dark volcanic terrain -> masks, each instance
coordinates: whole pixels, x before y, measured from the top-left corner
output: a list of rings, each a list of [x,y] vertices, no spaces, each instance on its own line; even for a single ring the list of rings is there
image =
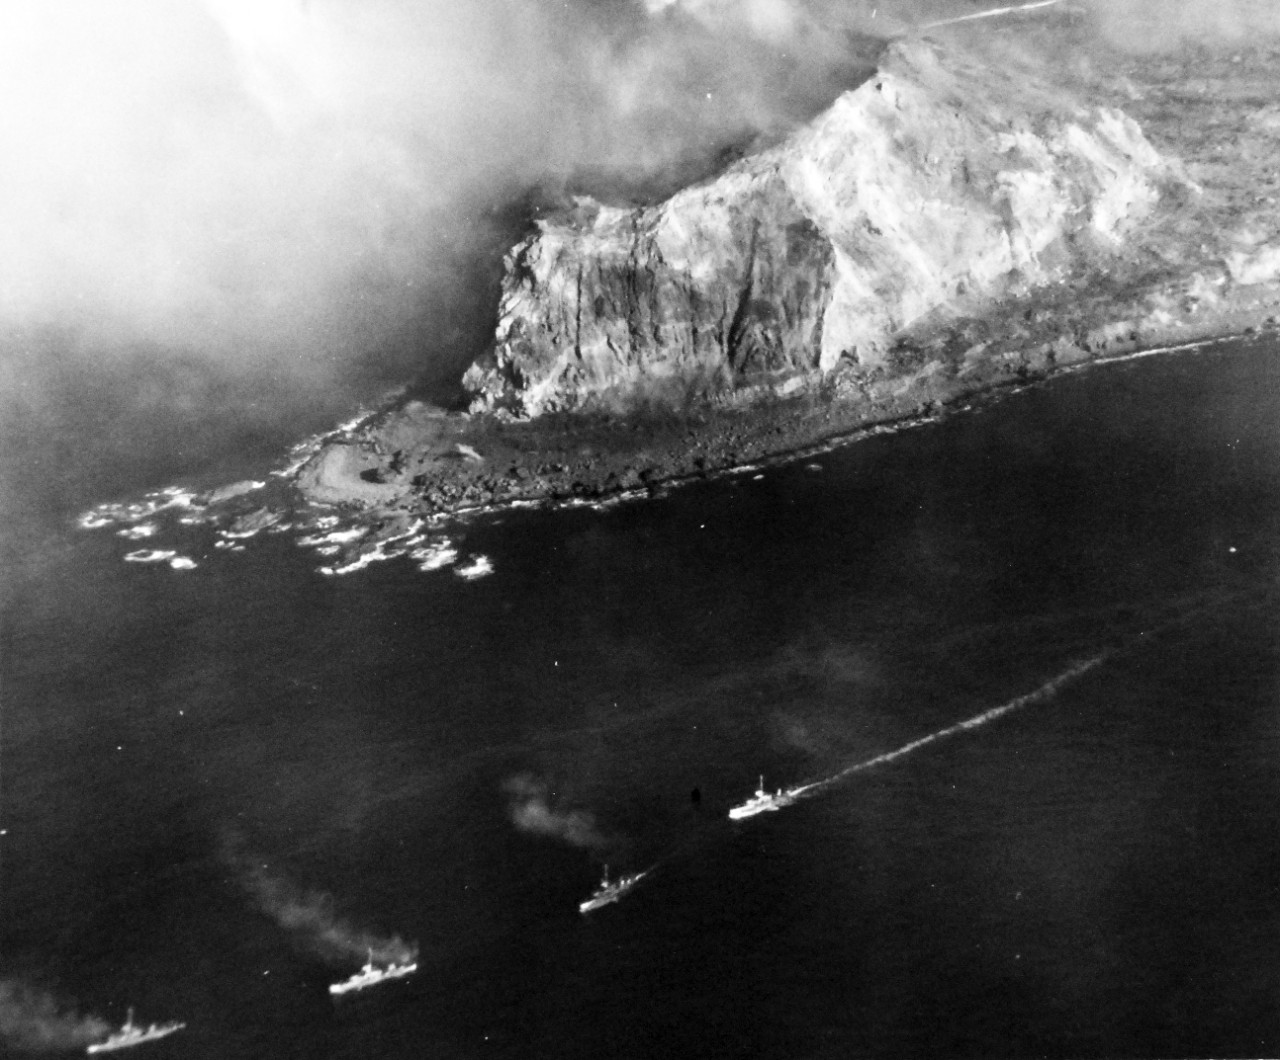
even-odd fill
[[[1271,327],[1280,306],[1280,226],[1274,198],[1280,145],[1280,52],[1269,43],[1185,46],[1173,53],[1139,56],[1109,47],[1079,12],[1054,11],[936,29],[927,37],[888,42],[874,77],[791,137],[658,204],[611,206],[583,196],[568,202],[509,254],[493,346],[464,377],[469,411],[406,400],[325,439],[293,477],[302,502],[338,508],[372,534],[393,532],[409,519],[512,504],[605,497],[817,447],[866,429],[926,414],[975,394],[1040,378],[1085,362]]]

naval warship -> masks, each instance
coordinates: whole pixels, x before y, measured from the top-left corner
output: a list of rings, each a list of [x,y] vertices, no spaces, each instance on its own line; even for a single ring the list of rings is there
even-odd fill
[[[739,820],[767,811],[775,811],[793,803],[796,797],[794,791],[784,791],[780,789],[771,794],[765,790],[762,775],[759,786],[753,797],[729,810],[730,819]]]
[[[153,1023],[145,1027],[135,1024],[133,1017],[133,1008],[129,1007],[126,1020],[119,1030],[111,1034],[103,1041],[88,1045],[86,1050],[89,1055],[128,1048],[165,1037],[184,1028],[186,1023],[176,1022],[161,1024]]]
[[[338,996],[349,992],[361,990],[385,981],[410,975],[417,970],[416,960],[392,961],[381,965],[374,963],[372,950],[370,950],[366,964],[356,973],[346,980],[331,984],[328,989],[331,995]]]
[[[648,874],[648,870],[628,876],[622,876],[611,882],[608,875],[608,866],[605,865],[601,881],[590,897],[579,904],[580,913],[585,914],[617,901]]]

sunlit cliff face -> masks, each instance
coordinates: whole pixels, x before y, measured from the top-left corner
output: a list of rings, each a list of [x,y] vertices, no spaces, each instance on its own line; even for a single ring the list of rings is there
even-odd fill
[[[31,335],[54,332],[71,365],[109,365],[120,350],[174,351],[223,373],[270,365],[283,384],[338,377],[412,322],[427,356],[449,342],[460,316],[479,320],[472,270],[497,259],[507,233],[495,230],[493,207],[531,185],[627,192],[686,175],[727,148],[790,128],[859,80],[868,61],[855,42],[992,5],[965,0],[418,0],[11,0],[0,12],[0,400],[25,384],[27,402],[40,402],[42,353]],[[1273,27],[1280,13],[1252,0],[1129,0],[1098,6],[1098,19],[1118,36],[1149,42],[1153,24],[1178,40],[1202,32],[1237,34]]]

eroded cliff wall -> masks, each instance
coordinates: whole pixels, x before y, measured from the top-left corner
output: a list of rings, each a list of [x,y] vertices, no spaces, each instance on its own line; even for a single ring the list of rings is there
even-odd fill
[[[521,417],[599,407],[623,409],[653,400],[709,399],[735,403],[815,385],[843,366],[881,365],[898,332],[925,317],[970,316],[986,301],[1105,267],[1107,256],[1155,204],[1170,171],[1133,122],[1117,110],[1077,105],[1057,92],[921,39],[890,45],[876,75],[785,141],[654,207],[626,210],[582,199],[569,216],[547,221],[509,254],[494,348],[463,377],[475,411],[501,409]]]

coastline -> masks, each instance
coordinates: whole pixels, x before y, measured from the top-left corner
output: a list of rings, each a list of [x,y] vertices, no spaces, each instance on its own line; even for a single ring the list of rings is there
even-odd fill
[[[1011,393],[1081,372],[1155,356],[1174,356],[1235,341],[1280,335],[1275,314],[1259,317],[1256,326],[1235,313],[1228,318],[1206,317],[1195,327],[1140,335],[1150,341],[1116,344],[1095,355],[1060,361],[1047,369],[1006,372],[1002,378],[944,393],[935,388],[926,400],[912,390],[887,399],[880,415],[827,398],[781,399],[769,408],[701,416],[693,427],[689,420],[666,421],[658,438],[647,421],[583,423],[574,416],[554,427],[534,421],[535,432],[502,440],[507,452],[523,459],[500,476],[482,462],[462,461],[447,445],[491,445],[494,427],[513,428],[513,424],[475,423],[471,416],[446,417],[448,426],[437,435],[438,453],[454,461],[455,472],[438,494],[406,490],[379,503],[345,498],[318,502],[304,492],[271,490],[268,496],[208,506],[200,521],[233,527],[268,512],[284,520],[268,532],[306,531],[297,541],[326,557],[318,569],[325,576],[355,573],[372,564],[406,555],[422,572],[450,567],[463,578],[482,577],[491,570],[487,556],[468,553],[466,566],[453,532],[473,519],[526,509],[560,510],[587,507],[599,510],[655,498],[699,482],[759,473],[764,468],[803,461],[868,438],[907,431]],[[378,416],[363,421],[370,440],[378,437]],[[359,478],[347,483],[354,493],[376,485]],[[550,470],[541,462],[558,457],[569,462]],[[719,452],[724,461],[714,464],[703,454]],[[731,449],[723,443],[736,437],[746,439]],[[345,437],[338,445],[348,448],[360,441]],[[1234,331],[1219,326],[1228,319],[1240,326]],[[644,445],[638,449],[635,431],[644,431]],[[649,458],[637,471],[639,451]],[[245,502],[266,506],[245,512]],[[1280,305],[1280,290],[1270,292]]]
[[[448,411],[415,401],[387,408],[327,437],[291,477],[300,504],[328,507],[372,530],[409,517],[436,520],[516,505],[590,503],[645,493],[768,460],[792,459],[872,430],[893,429],[993,390],[1053,377],[1064,370],[1150,351],[1270,332],[1280,324],[1280,215],[1275,165],[1280,159],[1280,51],[1265,44],[1184,45],[1177,53],[1125,54],[1096,44],[1082,20],[1025,18],[1003,40],[982,39],[983,49],[1011,48],[1006,67],[1047,79],[1075,98],[1125,111],[1174,168],[1177,178],[1148,217],[1118,245],[1046,285],[1012,284],[1005,294],[923,317],[900,332],[881,364],[840,366],[788,394],[739,390],[710,401],[691,397],[682,407],[658,403],[616,411],[549,412],[525,420],[488,412]],[[979,31],[959,25],[946,30],[968,48]],[[1088,46],[1089,64],[1074,60]]]
[[[695,393],[620,408],[551,412],[522,419],[496,410],[465,412],[400,395],[292,448],[271,475],[185,496],[177,522],[214,528],[219,550],[242,551],[247,537],[288,532],[324,557],[322,572],[341,575],[396,555],[409,555],[426,571],[460,559],[446,535],[451,524],[513,508],[603,506],[650,497],[689,482],[750,472],[762,465],[801,460],[871,435],[905,430],[1005,390],[1035,384],[1081,368],[1280,331],[1280,102],[1280,46],[1186,45],[1175,54],[1127,55],[1103,48],[1084,65],[1076,61],[1078,40],[1053,50],[1064,34],[1089,35],[1083,20],[1022,20],[1008,38],[983,40],[984,48],[1009,47],[1006,75],[1022,68],[1088,104],[1124,110],[1167,162],[1172,175],[1155,207],[1120,240],[1092,245],[1072,266],[1068,257],[1045,283],[1018,278],[985,296],[974,293],[918,318],[897,333],[876,362],[848,362],[790,383]],[[127,537],[159,529],[144,521],[177,502],[162,490],[134,504],[106,503],[81,517],[81,527],[111,526]]]
[[[1102,323],[1081,320],[1079,329],[1050,336],[1010,335],[986,347],[982,361],[928,359],[909,377],[853,378],[838,376],[813,393],[775,399],[745,408],[696,408],[683,414],[659,409],[622,416],[556,414],[528,421],[505,421],[491,416],[449,413],[418,403],[365,418],[358,427],[331,437],[295,477],[301,500],[341,510],[345,520],[377,528],[410,516],[435,521],[515,507],[596,503],[652,493],[685,482],[748,470],[755,465],[800,459],[878,432],[903,429],[986,394],[1043,381],[1084,368],[1280,331],[1280,284],[1267,284],[1222,291],[1211,307],[1201,301],[1179,319],[1136,319],[1121,306]],[[1178,293],[1168,288],[1158,293],[1166,301]],[[431,468],[417,482],[413,468]],[[409,458],[401,441],[415,446]]]

